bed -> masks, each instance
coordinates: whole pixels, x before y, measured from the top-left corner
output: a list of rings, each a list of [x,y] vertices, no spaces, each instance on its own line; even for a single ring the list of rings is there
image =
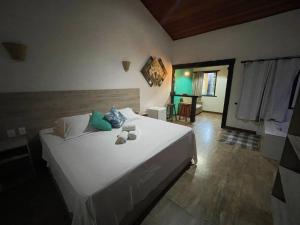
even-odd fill
[[[137,140],[128,142],[122,145],[115,145],[116,135],[120,133],[120,129],[114,129],[106,132],[102,131],[89,133],[69,140],[65,140],[53,134],[53,129],[45,129],[40,131],[40,137],[43,149],[42,155],[48,166],[61,192],[68,209],[72,214],[72,225],[106,225],[133,224],[150,205],[153,201],[170,183],[185,168],[189,165],[192,159],[196,164],[197,158],[194,133],[191,128],[146,117],[139,116],[133,121],[139,130],[139,136]]]

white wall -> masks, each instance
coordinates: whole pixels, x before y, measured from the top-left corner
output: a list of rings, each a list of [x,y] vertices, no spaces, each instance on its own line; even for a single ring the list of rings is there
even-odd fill
[[[217,79],[215,93],[216,97],[203,96],[202,95],[201,100],[203,104],[203,110],[206,111],[214,112],[223,113],[224,102],[225,98],[226,89],[228,72],[228,66],[216,66],[212,67],[203,67],[195,69],[194,71],[206,71],[219,70],[217,74]]]
[[[238,102],[242,68],[240,60],[291,55],[300,55],[300,9],[271,17],[219,30],[172,42],[170,38],[139,0],[101,0],[45,1],[31,0],[25,1],[11,0],[1,4],[0,13],[0,41],[22,42],[28,46],[28,54],[25,62],[17,62],[10,59],[3,47],[0,47],[0,92],[7,92],[53,90],[72,90],[118,88],[141,88],[141,110],[154,105],[163,105],[168,99],[171,83],[171,59],[174,64],[231,58],[237,58],[235,67],[227,121],[227,125],[250,129],[255,129],[255,124],[235,119],[236,105],[233,103]],[[168,76],[161,87],[150,88],[139,71],[150,55],[162,57],[168,71]],[[125,59],[132,61],[129,73],[124,72],[120,62]]]
[[[189,63],[230,58],[236,58],[236,62],[234,70],[232,86],[227,121],[227,125],[247,129],[256,130],[255,124],[250,122],[238,120],[236,118],[236,106],[234,103],[238,101],[240,91],[242,67],[241,60],[285,56],[300,55],[300,9],[285,13],[255,21],[214,31],[188,38],[183,39],[173,42],[173,49],[172,58],[173,64]]]
[[[170,91],[171,81],[171,66],[170,62],[171,48],[171,39],[155,20],[139,0],[99,0],[47,1],[29,0],[25,1],[11,0],[2,3],[0,9],[0,41],[22,42],[28,46],[28,54],[25,62],[17,62],[10,59],[4,48],[0,46],[0,92],[8,92],[54,90],[76,90],[122,88],[141,88],[141,110],[149,106],[162,105],[166,102]],[[150,55],[161,57],[168,71],[168,76],[161,87],[150,88],[140,72],[140,70]],[[125,59],[132,61],[129,72],[125,73],[120,63]]]

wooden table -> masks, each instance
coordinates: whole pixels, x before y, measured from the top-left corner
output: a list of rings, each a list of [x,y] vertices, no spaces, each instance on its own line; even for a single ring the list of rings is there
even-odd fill
[[[174,102],[174,98],[175,96],[180,97],[188,97],[192,98],[192,104],[191,109],[190,122],[194,122],[195,120],[196,109],[196,105],[197,99],[199,96],[190,95],[178,94],[173,93],[173,95],[171,92],[171,101],[172,105]]]

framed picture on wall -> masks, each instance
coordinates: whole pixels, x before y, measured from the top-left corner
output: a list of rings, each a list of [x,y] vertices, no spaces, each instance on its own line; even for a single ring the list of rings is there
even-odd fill
[[[154,84],[154,86],[161,86],[167,74],[167,72],[163,63],[161,59],[160,58],[158,59],[154,57],[151,56],[147,61],[143,68],[142,68],[141,72],[151,88]]]

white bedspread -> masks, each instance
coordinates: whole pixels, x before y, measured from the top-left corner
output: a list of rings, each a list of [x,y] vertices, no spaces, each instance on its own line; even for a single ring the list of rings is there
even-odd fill
[[[40,132],[41,139],[43,147],[43,158],[47,161],[53,175],[62,193],[68,207],[73,214],[73,225],[118,225],[122,219],[129,211],[133,210],[134,205],[142,200],[164,179],[181,163],[188,158],[196,157],[196,151],[194,135],[191,128],[141,116],[140,118],[132,122],[139,128],[140,132],[138,139],[122,145],[115,145],[116,137],[120,133],[120,129],[114,129],[109,132],[105,132],[101,131],[88,134],[72,139],[66,140],[54,135],[48,130],[44,130]]]

